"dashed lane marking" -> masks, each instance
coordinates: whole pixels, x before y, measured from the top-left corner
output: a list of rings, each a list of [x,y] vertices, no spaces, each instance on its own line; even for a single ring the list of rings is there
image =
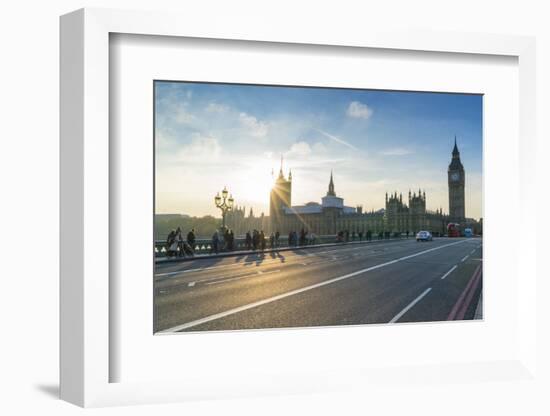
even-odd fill
[[[425,296],[433,289],[431,287],[427,289],[407,306],[390,320],[389,323],[394,323],[397,321],[408,311]]]
[[[470,255],[466,255],[465,257],[461,259],[461,262],[463,262],[467,260],[469,256]]]
[[[457,265],[454,265],[452,268],[441,277],[441,280],[443,280],[454,271],[457,267]]]

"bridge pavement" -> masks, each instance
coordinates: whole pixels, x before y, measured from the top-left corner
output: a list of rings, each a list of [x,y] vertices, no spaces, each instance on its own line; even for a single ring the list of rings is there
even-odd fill
[[[442,321],[449,319],[474,319],[481,287],[482,240],[477,238],[465,239],[440,238],[427,243],[417,242],[413,239],[385,242],[374,245],[352,245],[299,249],[281,252],[243,254],[239,256],[214,258],[156,265],[154,278],[155,300],[155,332],[166,332],[324,326],[380,323]]]

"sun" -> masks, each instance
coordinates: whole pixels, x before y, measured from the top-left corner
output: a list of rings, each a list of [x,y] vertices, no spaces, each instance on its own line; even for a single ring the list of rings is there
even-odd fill
[[[271,165],[269,160],[258,160],[258,161],[247,164],[244,172],[239,176],[239,180],[234,185],[234,197],[237,204],[239,205],[244,202],[251,203],[267,207],[269,203],[269,194],[274,182]]]

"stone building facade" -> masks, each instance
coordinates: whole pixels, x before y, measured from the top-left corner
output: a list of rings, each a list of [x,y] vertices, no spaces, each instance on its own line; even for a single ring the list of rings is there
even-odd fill
[[[270,193],[270,210],[268,215],[255,216],[251,209],[246,216],[246,208],[239,207],[228,213],[226,218],[228,226],[234,230],[237,235],[243,235],[248,231],[255,229],[269,233],[278,231],[283,235],[303,229],[318,235],[336,235],[339,231],[360,232],[365,234],[368,230],[375,234],[382,232],[397,233],[415,233],[421,230],[429,230],[435,235],[445,235],[448,222],[459,222],[464,226],[471,226],[475,232],[480,232],[480,222],[465,217],[465,205],[464,194],[465,176],[455,138],[455,144],[448,172],[449,200],[450,215],[444,213],[442,208],[432,211],[427,209],[427,199],[425,191],[419,189],[418,193],[409,191],[405,201],[401,193],[386,194],[384,207],[375,211],[364,212],[361,206],[351,207],[345,205],[343,198],[337,195],[332,171],[330,177],[327,192],[320,202],[309,202],[304,205],[292,205],[292,172],[285,176],[282,167]]]

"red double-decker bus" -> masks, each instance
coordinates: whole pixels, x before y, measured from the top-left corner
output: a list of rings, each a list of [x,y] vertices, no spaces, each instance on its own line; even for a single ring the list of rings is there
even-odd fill
[[[447,226],[447,233],[448,237],[460,237],[460,225],[457,223],[449,223]]]

